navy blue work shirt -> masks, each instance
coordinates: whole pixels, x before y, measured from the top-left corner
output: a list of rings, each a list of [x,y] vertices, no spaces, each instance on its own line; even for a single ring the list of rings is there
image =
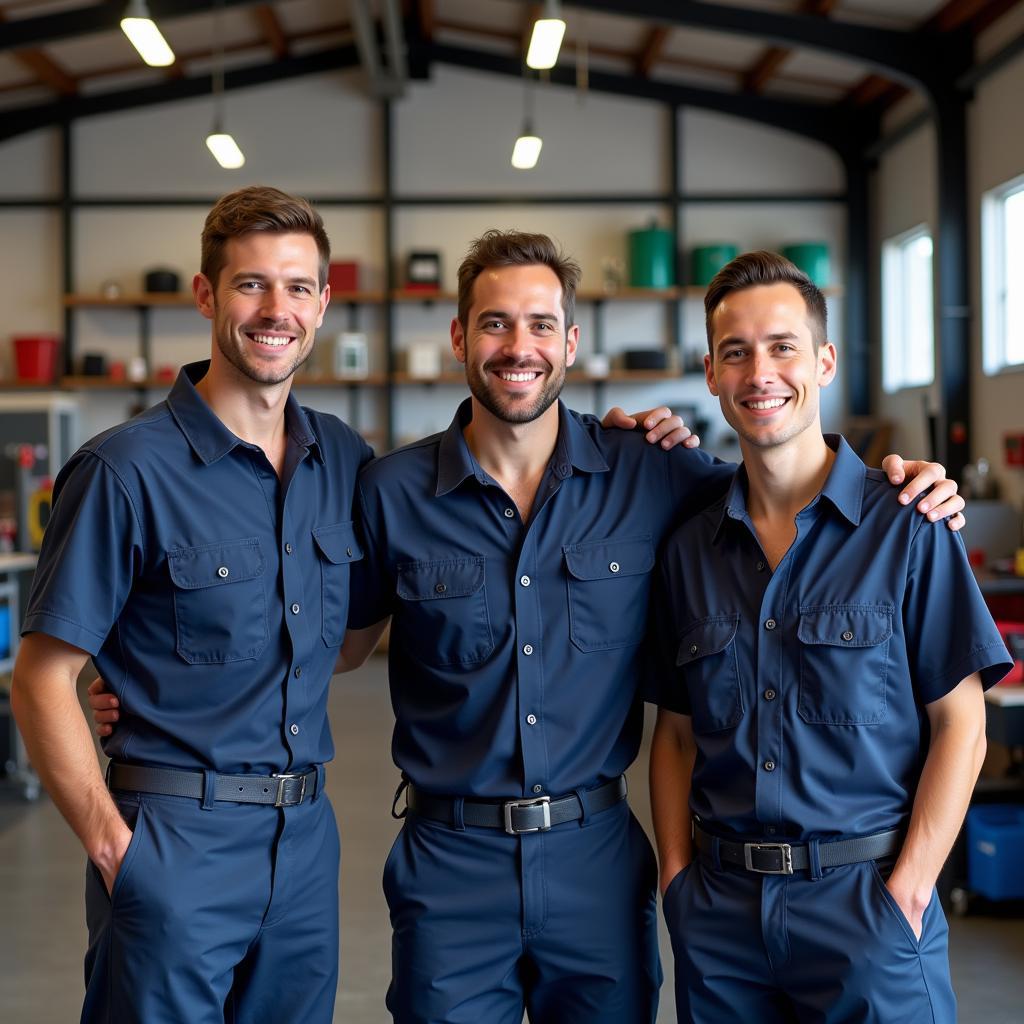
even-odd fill
[[[689,804],[694,815],[724,830],[751,835],[778,834],[806,839],[870,833],[906,823],[928,747],[929,727],[924,708],[976,671],[988,687],[1010,670],[1011,661],[977,587],[960,536],[897,502],[898,492],[880,470],[868,469],[839,435],[825,435],[837,455],[821,493],[796,516],[797,537],[773,573],[768,566],[746,508],[746,474],[741,466],[726,497],[683,524],[668,540],[661,565],[659,596],[661,665],[650,696],[660,706],[691,717],[698,748]]]
[[[302,408],[291,395],[284,410],[288,449],[281,478],[259,447],[240,440],[221,422],[193,387],[209,367],[205,362],[184,367],[166,401],[86,443],[61,470],[22,632],[45,632],[91,654],[108,688],[121,700],[121,719],[103,749],[116,760],[232,772],[279,772],[328,760],[334,753],[325,711],[327,687],[347,625],[350,563],[362,556],[352,524],[352,497],[359,468],[373,456],[365,441],[337,418]]]
[[[462,434],[473,413],[467,398],[447,431],[382,457],[363,471],[358,488],[368,555],[353,573],[353,588],[359,596],[350,625],[363,627],[392,614],[389,660],[391,693],[396,720],[392,754],[397,765],[417,786],[434,793],[491,798],[562,794],[616,777],[636,758],[642,731],[641,682],[649,589],[658,544],[680,515],[723,492],[732,469],[701,452],[680,448],[667,452],[648,444],[641,433],[603,429],[593,417],[577,415],[560,404],[557,443],[526,523],[502,487],[479,466]]]

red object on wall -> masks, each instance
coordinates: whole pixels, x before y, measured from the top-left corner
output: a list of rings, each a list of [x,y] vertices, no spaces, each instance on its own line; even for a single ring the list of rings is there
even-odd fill
[[[358,290],[359,264],[355,261],[332,261],[329,265],[328,282],[332,292],[354,292]]]
[[[53,381],[56,373],[59,344],[57,337],[50,335],[13,336],[13,342],[15,353],[15,366],[18,380],[48,383]]]
[[[1024,681],[1024,662],[1016,655],[1024,638],[1024,622],[1018,622],[997,620],[996,625],[1008,648],[1015,657],[1014,667],[1005,678],[1000,681],[1000,685],[1021,685]],[[1016,640],[1016,644],[1011,640],[1011,636]]]
[[[1005,459],[1007,466],[1024,467],[1024,432],[1009,432],[1004,435],[1004,445]]]

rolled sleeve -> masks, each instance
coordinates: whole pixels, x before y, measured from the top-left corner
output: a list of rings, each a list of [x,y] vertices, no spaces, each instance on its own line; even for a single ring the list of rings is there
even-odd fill
[[[130,494],[114,470],[96,454],[88,452],[77,454],[58,475],[52,514],[46,530],[21,633],[43,632],[94,655],[99,652],[126,602],[143,556],[142,531]]]
[[[995,684],[1011,669],[1013,663],[1003,643],[971,570],[962,540],[940,523],[922,522],[912,540],[904,605],[908,657],[920,700],[927,704],[943,697],[969,675],[978,673],[986,689]]]

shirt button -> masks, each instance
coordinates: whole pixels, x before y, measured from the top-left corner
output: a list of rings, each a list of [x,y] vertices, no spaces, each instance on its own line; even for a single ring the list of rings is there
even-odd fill
[[[619,563],[613,561],[609,565],[609,570],[614,573],[620,572],[620,567]]]
[[[775,629],[777,624],[773,618],[769,618],[765,623],[765,628],[770,631]]]
[[[527,724],[532,726],[537,724],[537,717],[533,714],[528,714],[526,717]]]
[[[764,691],[764,698],[769,701],[774,700],[776,696],[776,690],[769,688]]]
[[[299,734],[300,729],[298,725],[294,723],[290,725],[290,731],[293,736]]]
[[[504,509],[504,516],[507,518],[513,518],[515,514],[513,509],[509,507]]]
[[[292,544],[290,542],[285,543],[284,548],[286,554],[291,555],[294,551]]]
[[[347,557],[352,557],[352,550],[351,546],[346,548],[346,553]]]
[[[756,571],[761,572],[765,570],[766,564],[764,560],[759,560],[756,564]]]
[[[770,772],[774,771],[776,766],[774,762],[770,760],[765,761],[763,766],[766,771]]]
[[[220,578],[227,578],[229,575],[229,570],[226,566],[222,566],[217,569],[217,573]]]
[[[853,640],[854,636],[852,631],[847,630],[842,633],[842,639],[847,642]]]
[[[534,649],[531,644],[525,644],[522,649],[524,654],[528,656],[533,654]]]
[[[300,605],[297,603],[293,603],[290,609],[292,613],[297,615],[300,611]]]
[[[532,793],[539,794],[543,791],[543,787],[539,784],[535,784],[532,788]]]
[[[698,645],[694,644],[690,648],[690,654],[694,655],[699,651]]]
[[[443,594],[446,592],[447,588],[445,583],[442,582],[435,585],[435,592],[439,594]]]
[[[528,575],[524,575],[520,577],[520,582],[523,587],[527,587],[530,586],[531,580]]]
[[[294,671],[295,678],[301,678],[303,670],[301,666],[297,666]]]

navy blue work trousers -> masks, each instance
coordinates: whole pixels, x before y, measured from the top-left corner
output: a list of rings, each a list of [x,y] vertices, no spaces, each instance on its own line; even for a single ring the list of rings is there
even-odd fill
[[[339,840],[333,811],[326,795],[290,808],[222,803],[205,810],[197,799],[118,793],[114,797],[134,834],[110,896],[95,865],[87,866],[86,900],[89,946],[85,962],[86,994],[82,1024],[326,1024],[332,1020],[338,972],[338,888]]]
[[[386,1003],[397,1024],[521,1024],[525,1009],[532,1024],[653,1024],[662,975],[657,946],[656,866],[650,843],[625,802],[580,822],[563,823],[546,832],[512,836],[495,829],[450,827],[409,814],[385,865],[384,885],[393,927],[393,976]]]
[[[831,869],[815,880],[804,871],[790,876],[761,875],[716,866],[702,855],[672,879],[662,902],[673,945],[678,1021],[696,1024],[938,1024],[956,1024],[956,1006],[948,967],[948,927],[936,894],[925,912],[920,941],[886,888],[880,868],[873,861]]]

